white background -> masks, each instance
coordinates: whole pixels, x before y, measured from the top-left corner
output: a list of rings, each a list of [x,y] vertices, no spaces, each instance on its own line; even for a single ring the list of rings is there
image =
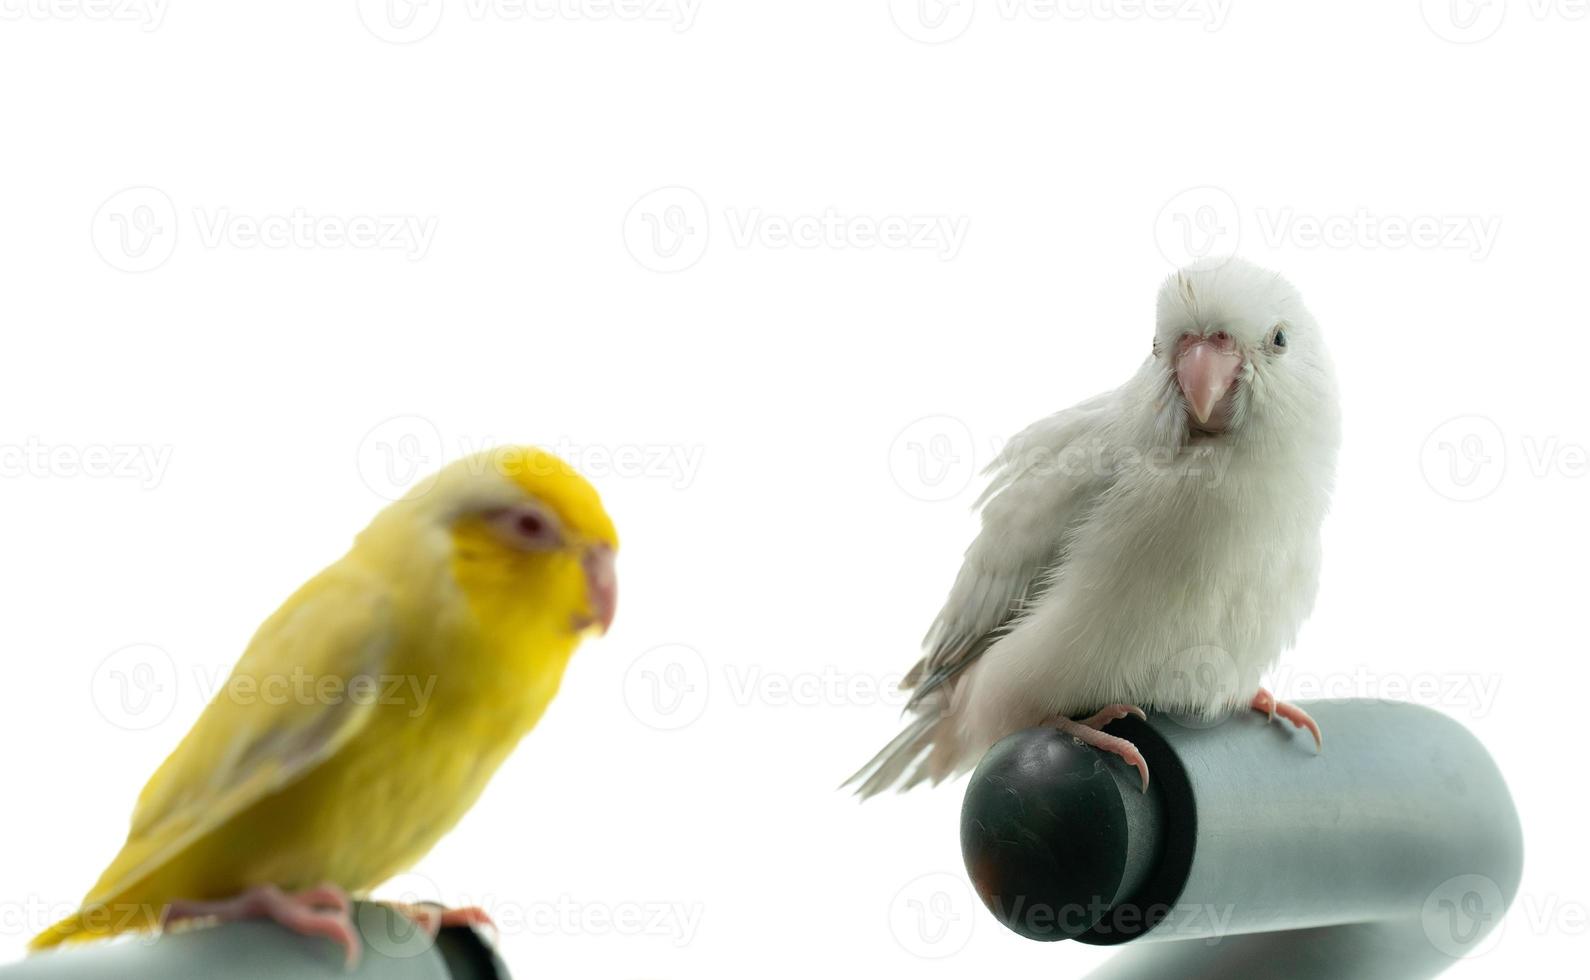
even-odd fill
[[[1344,390],[1345,436],[1319,606],[1274,682],[1283,694],[1412,698],[1472,727],[1507,772],[1526,826],[1529,869],[1502,935],[1451,977],[1555,975],[1590,944],[1580,769],[1587,513],[1583,287],[1590,208],[1582,122],[1590,23],[1569,4],[1435,2],[1061,4],[997,2],[543,3],[521,18],[508,3],[58,4],[2,0],[0,222],[4,347],[0,383],[0,571],[7,677],[0,690],[8,811],[0,847],[0,944],[6,957],[86,889],[120,841],[135,792],[195,716],[258,622],[300,581],[332,559],[403,481],[473,448],[521,440],[556,446],[594,477],[624,534],[618,626],[576,656],[560,698],[462,826],[390,892],[484,903],[503,921],[505,954],[521,976],[593,978],[860,975],[942,977],[1080,974],[1106,953],[1018,940],[989,918],[964,887],[956,836],[961,784],[858,806],[834,786],[896,730],[894,692],[973,532],[974,471],[1026,422],[1124,380],[1147,353],[1156,285],[1187,252],[1238,251],[1293,278],[1328,332]]]

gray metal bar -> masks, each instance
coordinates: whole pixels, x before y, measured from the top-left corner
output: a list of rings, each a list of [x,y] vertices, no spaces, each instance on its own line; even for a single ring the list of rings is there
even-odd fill
[[[1118,721],[1109,730],[1135,741],[1153,773],[1149,793],[1141,792],[1136,771],[1047,727],[1017,733],[993,748],[972,776],[963,809],[962,843],[969,873],[983,901],[1008,927],[1032,939],[1135,944],[1092,977],[1107,980],[1171,976],[1301,980],[1431,977],[1480,944],[1508,907],[1520,881],[1523,851],[1520,825],[1504,781],[1482,746],[1461,725],[1428,708],[1380,701],[1331,701],[1306,705],[1325,733],[1325,749],[1317,755],[1309,735],[1247,711],[1215,726],[1162,715]]]

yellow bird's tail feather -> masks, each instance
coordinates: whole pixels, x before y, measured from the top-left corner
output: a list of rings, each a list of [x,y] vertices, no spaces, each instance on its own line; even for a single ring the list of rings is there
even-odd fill
[[[28,952],[37,952],[62,945],[109,938],[123,934],[151,931],[159,927],[160,909],[149,905],[111,901],[88,906],[47,928],[29,941]]]
[[[62,945],[109,938],[127,933],[153,931],[159,927],[164,904],[148,900],[162,894],[160,882],[138,870],[162,842],[156,839],[142,838],[127,841],[84,899],[77,911],[46,929],[29,941],[28,950],[34,952]]]
[[[91,937],[80,914],[75,914],[52,925],[32,938],[29,942],[27,948],[30,953],[43,951],[67,943],[83,941]]]

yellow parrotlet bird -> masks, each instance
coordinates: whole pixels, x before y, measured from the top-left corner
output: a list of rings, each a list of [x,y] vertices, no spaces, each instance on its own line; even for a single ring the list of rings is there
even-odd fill
[[[594,488],[564,461],[537,449],[504,447],[456,461],[378,514],[344,557],[308,581],[259,628],[228,681],[139,795],[127,840],[75,914],[34,938],[31,949],[162,926],[181,919],[269,917],[298,932],[334,939],[355,962],[361,948],[348,903],[416,862],[463,816],[519,739],[537,723],[558,688],[565,665],[585,633],[610,626],[616,603],[616,531]]]

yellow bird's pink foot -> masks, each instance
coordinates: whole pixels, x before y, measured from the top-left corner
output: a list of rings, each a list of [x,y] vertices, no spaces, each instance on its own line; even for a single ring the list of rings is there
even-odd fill
[[[1142,791],[1146,792],[1149,782],[1149,773],[1146,762],[1134,744],[1126,739],[1104,733],[1099,729],[1111,722],[1130,715],[1146,718],[1145,713],[1139,707],[1123,704],[1113,704],[1106,707],[1086,719],[1078,720],[1062,717],[1054,719],[1051,723],[1060,731],[1090,746],[1118,756],[1137,769],[1141,776]]]
[[[447,908],[435,903],[426,902],[415,904],[395,904],[393,907],[434,938],[442,928],[460,926],[483,928],[495,933],[498,928],[487,912],[478,906],[469,906],[461,908]]]
[[[1300,707],[1278,700],[1266,689],[1261,686],[1251,702],[1252,709],[1266,714],[1271,722],[1278,716],[1292,723],[1295,727],[1309,731],[1316,742],[1316,751],[1322,750],[1322,735],[1318,724]]]
[[[175,924],[197,920],[224,922],[266,918],[297,934],[330,939],[343,949],[346,967],[351,970],[358,965],[362,951],[362,943],[351,917],[352,904],[344,890],[331,885],[324,885],[290,894],[273,885],[251,887],[233,898],[216,901],[176,901],[167,905],[161,916],[161,926],[163,930]]]

